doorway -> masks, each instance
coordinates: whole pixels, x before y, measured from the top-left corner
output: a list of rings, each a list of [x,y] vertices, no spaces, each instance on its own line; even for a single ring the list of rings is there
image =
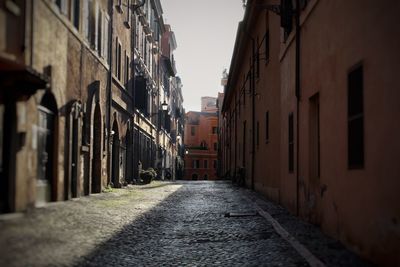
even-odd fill
[[[125,179],[128,183],[132,181],[133,177],[133,137],[130,129],[128,127],[125,138],[126,154],[125,173]]]
[[[113,130],[112,143],[112,169],[111,174],[112,178],[111,181],[114,187],[120,187],[119,179],[120,171],[120,144],[118,126],[116,120],[113,125],[112,132]]]
[[[308,200],[310,209],[309,212],[309,220],[313,223],[320,224],[320,216],[321,218],[319,203],[321,199],[320,192],[320,110],[319,95],[318,93],[309,98],[309,107],[310,105],[309,114],[309,187]]]
[[[57,144],[56,140],[57,130],[57,115],[58,111],[56,102],[54,97],[51,93],[47,92],[43,97],[38,107],[37,141],[37,170],[36,193],[36,205],[40,205],[47,202],[54,200],[56,193],[54,189],[57,180],[56,177],[57,155],[56,151]]]
[[[67,148],[66,167],[65,192],[65,199],[75,198],[78,197],[79,189],[78,191],[79,181],[78,177],[79,173],[79,143],[80,125],[81,127],[80,119],[81,105],[77,100],[71,104],[67,121],[67,131],[66,140]]]
[[[0,168],[0,213],[14,212],[14,201],[13,201],[15,194],[15,171],[16,149],[16,120],[17,122],[16,113],[16,105],[14,101],[6,100],[4,105],[0,105],[0,125],[3,129],[0,129]]]
[[[96,105],[94,112],[93,122],[91,126],[91,130],[93,138],[92,151],[92,168],[91,189],[92,193],[100,193],[102,185],[101,184],[101,175],[102,163],[101,165],[102,159],[101,155],[102,153],[102,146],[101,137],[102,135],[101,130],[102,132],[101,112],[99,104]]]
[[[38,108],[37,140],[37,170],[36,193],[36,205],[40,205],[47,202],[54,200],[54,187],[56,186],[54,182],[56,175],[55,171],[56,161],[55,162],[56,154],[56,137],[57,115],[57,106],[54,97],[50,93],[46,93],[43,97]]]

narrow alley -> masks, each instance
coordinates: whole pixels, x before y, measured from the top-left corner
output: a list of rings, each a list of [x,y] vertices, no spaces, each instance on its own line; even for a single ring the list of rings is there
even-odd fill
[[[315,0],[0,0],[0,267],[63,266],[263,266],[359,267],[364,266],[400,267],[400,122],[400,51],[400,1],[353,0],[349,1]]]
[[[195,181],[197,182],[156,182],[143,186],[133,186],[67,202],[60,202],[35,209],[23,215],[14,214],[0,221],[0,266],[286,266],[309,266],[319,261],[327,266],[366,266],[355,256],[343,248],[338,242],[325,237],[315,228],[291,216],[281,208],[263,200],[253,192],[235,187],[228,182]],[[308,251],[315,256],[312,256],[299,252],[275,230],[270,221],[259,214],[272,214],[280,225]]]

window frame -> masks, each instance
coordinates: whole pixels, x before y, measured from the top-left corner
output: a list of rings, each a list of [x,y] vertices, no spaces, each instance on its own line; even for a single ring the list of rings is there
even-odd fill
[[[288,169],[289,173],[294,173],[294,115],[292,111],[290,114],[289,112],[288,123]]]
[[[347,164],[349,170],[364,169],[365,167],[365,126],[364,122],[365,118],[364,101],[364,67],[362,62],[356,64],[350,68],[347,74],[347,151]],[[359,79],[359,84],[351,84],[358,81],[351,80],[357,78],[356,74],[360,75]],[[360,142],[359,144],[353,143],[355,135],[357,136],[356,140]],[[353,92],[358,89],[360,90],[359,95],[354,95],[358,92]],[[359,128],[354,129],[354,125],[358,125],[356,124],[359,123]],[[359,106],[359,110],[357,112],[357,101]],[[360,99],[354,99],[354,97],[360,97]],[[357,150],[357,145],[359,145],[359,150]],[[351,99],[353,96],[353,101]]]

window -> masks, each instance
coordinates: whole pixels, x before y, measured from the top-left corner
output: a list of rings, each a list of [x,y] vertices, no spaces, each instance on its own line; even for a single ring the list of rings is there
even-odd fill
[[[259,36],[257,36],[257,40],[256,57],[256,78],[259,78],[260,76],[260,49]]]
[[[108,45],[109,36],[110,20],[108,14],[104,11],[102,12],[101,13],[101,19],[99,27],[99,40],[100,44],[99,47],[100,54],[107,62],[108,64],[109,60]]]
[[[195,127],[193,126],[191,126],[191,136],[194,136],[195,134]]]
[[[92,49],[94,50],[98,50],[99,44],[98,46],[99,24],[99,9],[98,2],[96,1],[89,1],[89,13],[88,17],[89,23],[88,28],[89,26],[88,33],[88,38]]]
[[[125,24],[127,28],[130,28],[130,12],[131,4],[131,0],[127,0],[127,15]]]
[[[360,66],[355,69],[349,73],[348,78],[348,165],[350,169],[356,169],[363,168],[364,164],[364,129],[363,96],[363,68],[364,67]]]
[[[310,177],[313,178],[320,177],[320,110],[319,97],[319,93],[317,93],[311,97],[310,96],[309,103],[309,155]]]
[[[213,160],[213,168],[216,169],[217,167],[217,161],[215,160]]]
[[[67,14],[68,10],[68,4],[67,0],[56,0],[56,4],[59,8],[60,10],[63,14]]]
[[[241,108],[241,93],[242,92],[238,91],[238,98],[237,96],[238,100],[238,114],[240,118]],[[236,100],[235,101],[236,103]]]
[[[218,147],[217,143],[214,143],[214,151],[217,151],[218,149]]]
[[[98,51],[100,56],[103,57],[104,57],[103,51],[104,52],[103,48],[105,45],[103,42],[102,37],[104,33],[103,33],[104,19],[104,12],[100,10],[99,11],[97,19],[97,51]]]
[[[198,169],[200,166],[200,161],[198,160],[193,160],[193,167],[194,169]]]
[[[86,0],[84,1],[83,2],[82,12],[83,22],[83,33],[86,39],[89,40],[90,40],[89,27],[90,29],[90,8],[91,2],[90,0]]]
[[[0,172],[2,172],[3,158],[3,146],[4,124],[3,126],[4,120],[4,114],[5,106],[2,104],[0,104]]]
[[[217,127],[212,127],[212,134],[217,134]]]
[[[265,114],[265,138],[267,144],[269,141],[269,112],[268,110]]]
[[[116,9],[119,13],[123,13],[122,4],[122,0],[117,0],[116,3],[117,1],[116,5]]]
[[[284,38],[285,43],[287,39],[292,30],[293,24],[293,5],[292,0],[282,0],[280,8],[281,8],[281,27],[283,28]]]
[[[207,169],[208,169],[208,160],[204,160],[204,168]]]
[[[288,162],[289,172],[292,173],[293,173],[294,169],[294,128],[293,113],[291,113],[289,114],[288,125],[288,146],[289,154],[288,152],[289,157],[288,158]]]
[[[265,60],[266,64],[268,63],[270,55],[270,42],[269,29],[266,33],[265,38]]]
[[[139,20],[136,14],[134,13],[133,13],[135,32],[135,42],[134,46],[136,50],[137,48],[138,50],[140,41],[139,39],[140,35],[139,34]]]
[[[257,121],[256,128],[256,144],[258,148],[259,146],[259,121]]]
[[[121,80],[121,47],[121,43],[119,41],[118,36],[116,39],[116,51],[115,68],[115,74],[118,80]]]
[[[130,75],[130,59],[128,55],[128,53],[129,52],[125,51],[125,76],[124,74],[125,80],[125,84],[127,90],[128,88],[127,89],[128,84]]]
[[[303,11],[306,7],[309,0],[300,0],[300,6],[302,10],[303,8]]]
[[[80,16],[80,0],[74,0],[72,1],[71,2],[71,20],[75,28],[79,30]]]

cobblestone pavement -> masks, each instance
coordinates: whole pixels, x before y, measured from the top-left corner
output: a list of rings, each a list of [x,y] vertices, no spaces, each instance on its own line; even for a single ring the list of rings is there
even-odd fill
[[[43,208],[35,209],[18,218],[4,220],[0,218],[0,266],[286,266],[309,266],[306,260],[284,239],[276,232],[269,221],[257,214],[254,203],[274,216],[288,232],[302,243],[327,266],[366,266],[355,256],[346,250],[338,243],[322,235],[319,231],[291,216],[278,206],[263,200],[253,192],[236,188],[225,182],[206,182],[155,182],[146,186],[133,186],[107,193],[85,197],[73,201],[51,204]],[[236,213],[249,216],[225,216],[228,212]]]

